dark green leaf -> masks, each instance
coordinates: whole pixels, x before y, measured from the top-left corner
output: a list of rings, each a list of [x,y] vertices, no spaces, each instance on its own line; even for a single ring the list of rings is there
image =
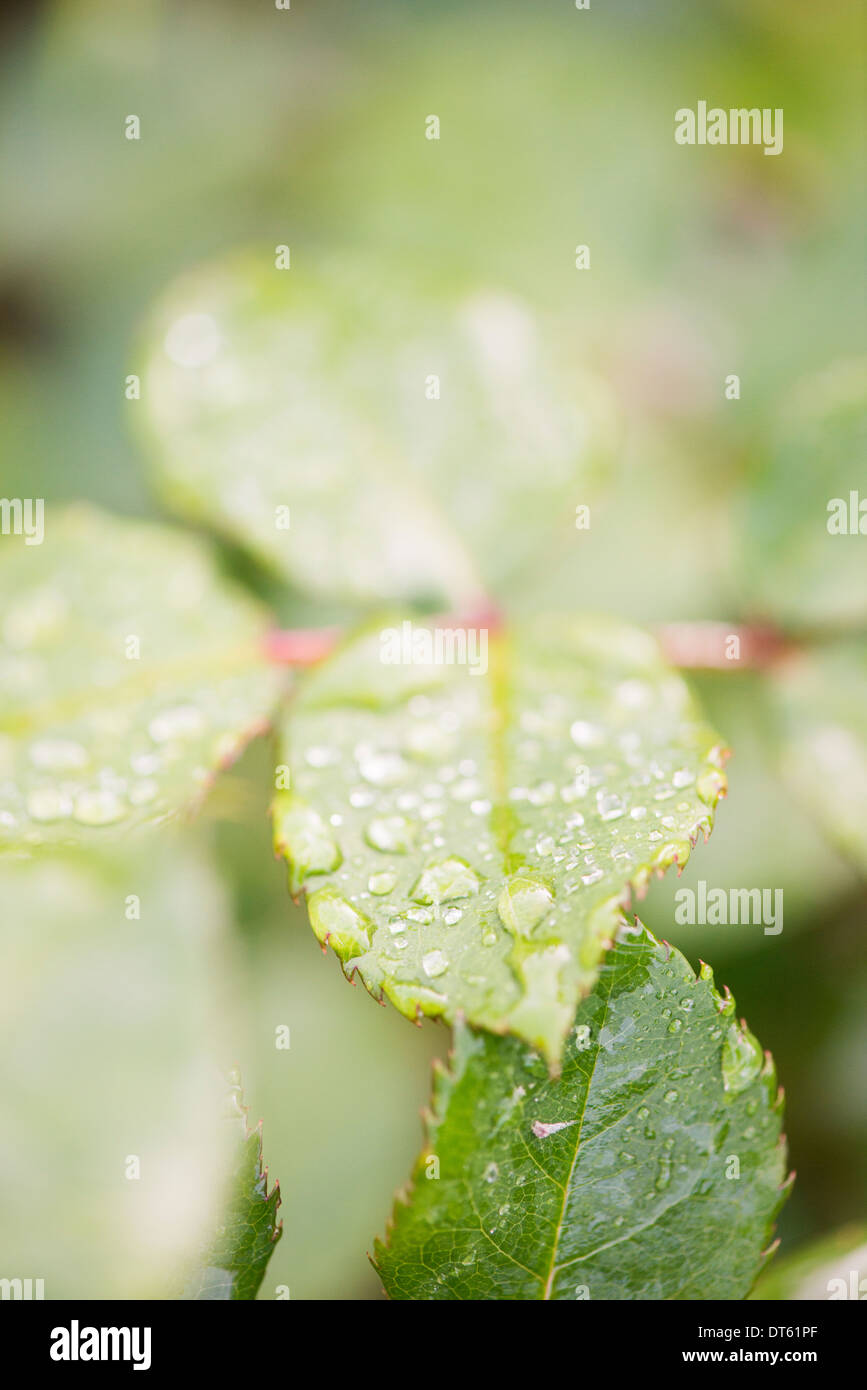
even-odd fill
[[[220,1223],[212,1239],[201,1253],[199,1263],[187,1283],[182,1297],[193,1300],[250,1300],[255,1298],[275,1245],[282,1235],[282,1223],[278,1223],[276,1214],[281,1202],[278,1182],[268,1193],[268,1170],[263,1166],[261,1124],[249,1130],[238,1074],[234,1072],[229,1096],[227,1122],[234,1130],[231,1172],[220,1215]]]
[[[623,933],[605,961],[596,992],[581,1005],[565,1052],[562,1078],[551,1080],[543,1063],[516,1039],[499,1039],[458,1026],[452,1069],[437,1076],[427,1138],[409,1194],[399,1198],[387,1243],[377,1243],[374,1260],[389,1296],[404,1299],[743,1299],[760,1268],[784,1194],[785,1152],[780,1132],[782,1104],[771,1059],[734,1015],[734,1000],[716,993],[708,966],[696,977],[684,957],[640,929]]]

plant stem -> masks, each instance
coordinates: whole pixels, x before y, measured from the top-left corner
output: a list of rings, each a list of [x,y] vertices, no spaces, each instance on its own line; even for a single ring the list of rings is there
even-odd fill
[[[265,637],[265,656],[272,663],[303,667],[314,665],[332,653],[343,635],[343,629],[333,627],[318,629],[271,629]],[[466,615],[445,614],[424,616],[416,619],[420,626],[430,625],[437,628],[478,629],[495,631],[502,625],[502,615],[495,607],[489,606]]]

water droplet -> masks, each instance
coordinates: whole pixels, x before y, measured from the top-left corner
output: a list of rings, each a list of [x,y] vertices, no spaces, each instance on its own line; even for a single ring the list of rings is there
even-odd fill
[[[430,978],[435,978],[443,974],[448,968],[448,961],[443,952],[437,949],[426,954],[422,959],[422,965],[425,972]]]
[[[204,717],[199,709],[190,703],[168,709],[153,717],[148,726],[148,732],[155,743],[163,743],[178,739],[191,738],[201,734],[205,726]]]
[[[423,925],[428,925],[434,921],[434,913],[427,909],[419,908],[407,910],[405,915],[411,921]]]
[[[436,724],[428,722],[410,726],[405,741],[406,750],[417,759],[432,762],[439,761],[448,757],[454,738]]]
[[[370,806],[375,800],[375,793],[368,788],[354,788],[349,795],[349,800],[353,808],[360,809]]]
[[[524,873],[518,873],[507,882],[499,896],[497,906],[499,917],[506,929],[517,935],[527,937],[549,911],[554,901],[553,894],[545,884]]]
[[[370,821],[365,830],[365,839],[370,846],[384,853],[408,853],[414,844],[416,832],[414,824],[404,816],[394,815],[393,816],[377,817]]]
[[[387,750],[378,752],[363,750],[357,758],[360,774],[365,781],[380,787],[388,787],[393,786],[404,780],[409,771],[409,766],[399,752]]]
[[[557,794],[557,789],[552,781],[547,780],[540,783],[528,791],[528,799],[532,805],[536,806],[549,804],[553,801]]]
[[[396,881],[396,876],[393,872],[383,871],[370,876],[368,880],[368,889],[370,893],[379,896],[385,895],[391,892],[395,885]]]
[[[74,819],[80,823],[91,826],[102,826],[114,823],[123,818],[127,813],[127,808],[123,802],[114,792],[103,789],[95,789],[82,792],[76,797],[73,812]]]
[[[621,797],[612,793],[607,793],[600,789],[597,793],[597,806],[601,819],[606,822],[622,817],[626,809],[625,804]]]
[[[460,908],[453,907],[445,910],[443,914],[443,921],[449,926],[457,924],[461,919],[463,914]]]
[[[130,766],[137,775],[144,777],[148,777],[159,771],[162,766],[162,759],[159,754],[152,752],[150,753],[133,755],[130,759]]]
[[[309,766],[319,769],[338,763],[340,759],[340,754],[338,750],[324,746],[311,746],[305,752],[305,760]]]
[[[63,772],[79,770],[87,766],[89,762],[89,755],[82,745],[72,740],[64,739],[46,739],[35,741],[29,748],[29,757],[34,766],[47,771]]]
[[[491,1183],[495,1182],[499,1175],[499,1170],[497,1164],[491,1161],[486,1167],[483,1175],[486,1182]]]
[[[682,1020],[678,1019],[674,1019],[668,1027],[668,1033],[673,1034],[678,1033],[683,1028]]]
[[[604,741],[604,734],[599,727],[586,721],[577,720],[570,726],[570,736],[578,748],[586,748],[600,746]]]
[[[157,796],[159,788],[157,782],[152,779],[145,779],[134,783],[128,794],[130,802],[135,806],[147,804]]]
[[[40,822],[50,822],[60,820],[69,816],[72,811],[72,799],[54,787],[41,787],[30,792],[26,803],[28,815],[34,820]]]
[[[450,857],[444,860],[426,865],[411,892],[411,896],[414,901],[424,904],[435,904],[469,897],[477,893],[479,888],[479,879],[474,870],[462,858]]]
[[[604,872],[601,868],[597,868],[582,876],[581,881],[585,886],[589,886],[597,882],[604,877]]]
[[[482,789],[480,784],[476,778],[464,778],[454,783],[450,793],[453,799],[460,801],[470,801],[478,796]]]
[[[674,1089],[669,1089],[664,1095],[664,1101],[669,1104],[674,1103],[678,1097],[678,1092]]]
[[[655,1184],[657,1190],[663,1190],[669,1185],[671,1172],[670,1163],[667,1157],[663,1156],[660,1161],[659,1169]]]

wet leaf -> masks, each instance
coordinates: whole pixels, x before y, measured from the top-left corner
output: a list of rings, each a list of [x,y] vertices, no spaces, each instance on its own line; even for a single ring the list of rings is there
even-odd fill
[[[623,934],[606,959],[596,991],[581,1005],[565,1052],[562,1077],[551,1081],[542,1061],[516,1039],[499,1039],[458,1026],[451,1070],[437,1075],[425,1148],[416,1166],[413,1189],[398,1199],[386,1244],[376,1242],[374,1261],[389,1296],[402,1299],[736,1299],[746,1297],[771,1240],[773,1219],[784,1198],[785,1151],[780,1133],[782,1105],[771,1059],[734,1019],[734,1000],[716,993],[708,966],[697,978],[685,959],[641,929]]]
[[[290,768],[291,789],[278,793],[273,807],[275,847],[289,862],[292,894],[307,890],[310,921],[319,940],[337,953],[348,976],[358,974],[370,992],[388,997],[406,1016],[460,1017],[497,1032],[511,1031],[540,1047],[555,1064],[579,999],[594,986],[600,959],[634,890],[642,894],[654,873],[685,863],[698,836],[711,830],[714,806],[726,787],[718,738],[700,719],[684,681],[666,667],[650,637],[605,619],[537,621],[509,635],[453,633],[479,658],[476,669],[466,664],[385,664],[383,637],[399,629],[367,630],[310,676],[284,723],[279,761]]]
[[[57,517],[49,513],[41,546],[4,543],[0,560],[3,612],[0,621],[0,846],[29,847],[49,842],[73,843],[169,819],[200,801],[218,769],[234,760],[251,736],[266,727],[279,693],[281,677],[263,661],[260,650],[266,618],[260,606],[219,576],[209,550],[197,539],[79,507]]]
[[[795,656],[772,671],[768,679],[776,713],[775,736],[784,776],[794,794],[814,815],[830,841],[859,868],[867,873],[867,820],[864,789],[867,784],[867,651],[862,643],[837,643]]]
[[[227,1121],[233,1129],[231,1172],[219,1215],[219,1224],[212,1238],[201,1251],[198,1265],[188,1280],[182,1296],[191,1300],[250,1300],[255,1298],[274,1247],[282,1235],[282,1223],[277,1221],[276,1214],[281,1202],[278,1182],[268,1191],[268,1170],[263,1165],[261,1124],[249,1129],[238,1073],[230,1076],[231,1087],[227,1104]]]
[[[531,313],[509,295],[443,296],[441,285],[430,295],[370,263],[294,261],[291,270],[277,270],[269,250],[262,251],[201,269],[172,288],[151,322],[143,395],[155,479],[169,506],[228,534],[293,583],[315,593],[361,599],[448,599],[453,607],[478,601],[483,587],[537,558],[553,535],[574,536],[576,503],[588,503],[612,456],[613,410],[604,388],[578,369],[571,344],[547,339]]]

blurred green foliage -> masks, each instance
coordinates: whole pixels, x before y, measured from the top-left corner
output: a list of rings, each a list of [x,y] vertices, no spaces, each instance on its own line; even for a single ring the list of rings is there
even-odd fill
[[[580,15],[567,3],[300,5],[285,13],[244,3],[64,0],[36,8],[8,30],[0,111],[0,178],[13,193],[0,207],[0,493],[60,500],[83,497],[132,515],[158,516],[123,380],[137,370],[141,323],[174,275],[240,245],[291,243],[294,266],[323,253],[414,280],[427,295],[504,291],[568,324],[572,352],[613,390],[624,437],[616,474],[586,533],[571,531],[572,499],[559,545],[503,583],[498,596],[514,611],[606,609],[639,622],[743,617],[772,608],[791,621],[810,608],[809,596],[768,581],[774,542],[798,530],[804,494],[831,496],[810,449],[775,455],[788,402],[862,349],[863,307],[859,299],[864,99],[857,6],[761,0],[612,2]],[[321,962],[301,911],[290,907],[264,828],[272,754],[258,745],[218,787],[199,828],[141,868],[158,904],[152,935],[129,931],[118,905],[135,866],[71,862],[3,866],[4,950],[32,1013],[13,1013],[3,1092],[4,1257],[48,1281],[48,1296],[152,1293],[205,1226],[216,1173],[207,1149],[209,1099],[227,1065],[241,1062],[252,1122],[264,1115],[266,1158],[282,1186],[284,1230],[260,1297],[287,1283],[294,1298],[375,1296],[378,1282],[362,1257],[415,1153],[429,1057],[447,1046],[442,1028],[416,1030],[345,985],[335,962]],[[787,1090],[787,1130],[799,1180],[779,1226],[784,1250],[859,1216],[867,1145],[863,878],[789,787],[818,777],[800,722],[783,782],[777,752],[778,715],[770,686],[748,673],[700,679],[708,715],[733,746],[729,806],[680,883],[784,888],[785,931],[673,926],[674,881],[653,886],[641,915],[691,959],[706,955],[768,1047]],[[771,160],[757,149],[676,147],[672,113],[703,95],[713,101],[785,108],[785,155]],[[259,568],[226,547],[224,563],[277,605],[283,620],[312,624],[342,616],[335,604],[279,593]],[[159,1181],[124,1184],[123,1155],[152,1153]],[[726,402],[721,385],[729,371],[741,375],[741,401]],[[592,271],[574,271],[575,244],[592,246]],[[122,139],[128,112],[142,116],[142,141]],[[423,140],[427,113],[440,114],[442,140]],[[291,1050],[274,1048],[276,1025],[291,1027]],[[165,1211],[185,1210],[166,1245]],[[837,616],[822,575],[822,619]],[[851,617],[851,582],[839,611]]]

